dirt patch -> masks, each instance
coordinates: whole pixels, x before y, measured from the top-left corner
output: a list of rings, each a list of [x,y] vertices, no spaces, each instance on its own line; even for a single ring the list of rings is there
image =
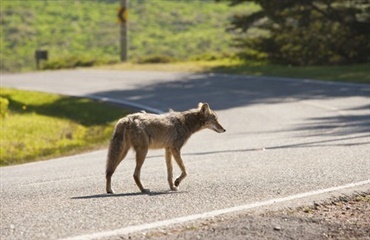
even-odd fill
[[[157,240],[162,239],[233,239],[322,239],[370,239],[370,192],[349,196],[341,197],[321,203],[314,203],[310,206],[301,207],[291,210],[284,210],[259,214],[249,213],[197,222],[161,229],[113,238],[111,239],[153,239]]]

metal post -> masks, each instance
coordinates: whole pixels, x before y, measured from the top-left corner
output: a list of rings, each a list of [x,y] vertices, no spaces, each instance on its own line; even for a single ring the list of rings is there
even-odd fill
[[[128,25],[127,21],[129,0],[121,0],[121,9],[119,19],[121,20],[120,27],[120,50],[121,48],[120,57],[122,62],[126,62],[128,59]]]

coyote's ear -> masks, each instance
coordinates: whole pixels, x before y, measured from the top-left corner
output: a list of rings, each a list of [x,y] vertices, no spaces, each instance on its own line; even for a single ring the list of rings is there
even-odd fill
[[[198,107],[200,108],[200,112],[204,114],[208,114],[210,113],[210,109],[208,103],[199,103]]]

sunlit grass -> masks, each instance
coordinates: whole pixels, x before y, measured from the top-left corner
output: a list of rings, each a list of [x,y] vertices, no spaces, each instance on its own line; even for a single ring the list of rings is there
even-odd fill
[[[83,0],[67,1],[23,1],[1,0],[1,24],[2,34],[0,34],[1,59],[0,66],[1,71],[14,72],[35,70],[34,51],[40,48],[49,52],[48,61],[42,62],[40,66],[54,69],[70,67],[95,65],[104,62],[110,62],[119,60],[120,45],[119,38],[119,26],[116,17],[120,1]],[[220,53],[230,53],[235,49],[229,46],[234,35],[226,30],[231,18],[235,14],[254,12],[259,9],[258,5],[251,2],[231,7],[227,1],[193,1],[159,0],[135,1],[129,1],[129,53],[131,60],[137,60],[153,55],[169,57],[180,60],[189,59],[207,54]]]
[[[7,117],[1,118],[0,153],[0,166],[22,163],[75,153],[91,149],[95,149],[107,146],[108,141],[112,133],[115,121],[128,113],[120,108],[93,100],[82,98],[67,97],[57,95],[34,92],[6,89],[1,88],[0,96],[9,99],[9,108]]]

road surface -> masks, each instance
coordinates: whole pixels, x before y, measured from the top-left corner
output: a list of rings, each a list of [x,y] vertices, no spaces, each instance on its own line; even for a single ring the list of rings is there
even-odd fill
[[[134,161],[132,152],[121,164],[113,177],[113,187],[118,194],[106,196],[104,172],[106,150],[46,161],[1,168],[1,239],[60,239],[64,238],[85,239],[112,237],[132,231],[159,226],[235,211],[245,211],[250,208],[282,202],[346,188],[370,188],[370,85],[341,84],[281,78],[255,77],[230,75],[98,70],[71,70],[1,75],[1,86],[71,95],[113,99],[131,103],[135,106],[155,111],[180,110],[196,107],[199,102],[207,102],[218,114],[220,122],[227,131],[221,135],[207,129],[195,134],[183,149],[183,158],[189,174],[181,184],[179,193],[169,192],[163,151],[158,150],[150,152],[143,167],[141,176],[143,185],[152,190],[150,194],[140,194],[133,180]],[[175,175],[180,174],[176,167]]]

